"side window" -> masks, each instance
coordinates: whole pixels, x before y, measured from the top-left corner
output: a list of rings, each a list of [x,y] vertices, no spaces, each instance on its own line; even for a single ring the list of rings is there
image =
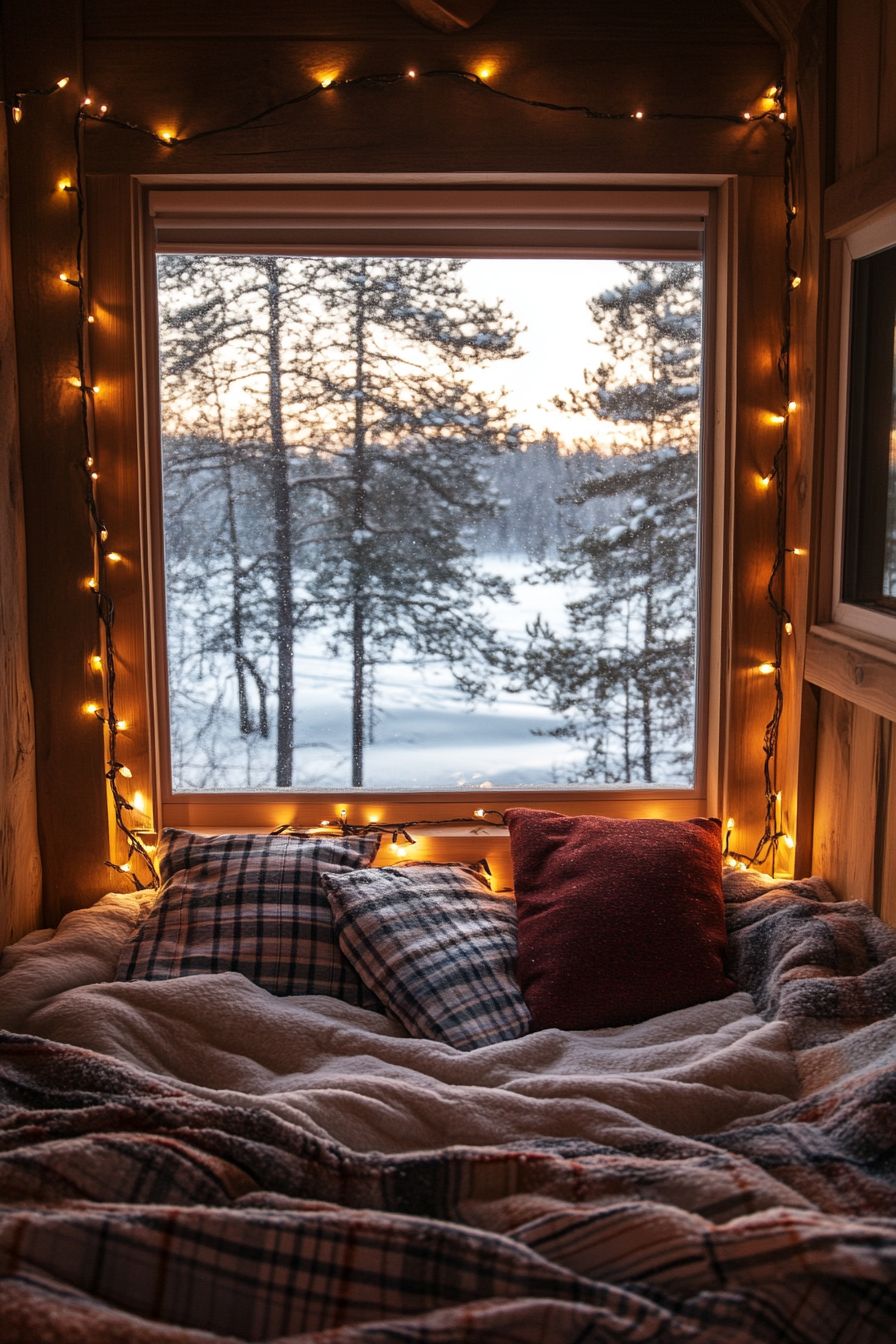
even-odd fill
[[[896,245],[854,261],[850,334],[843,581],[843,601],[896,616]]]

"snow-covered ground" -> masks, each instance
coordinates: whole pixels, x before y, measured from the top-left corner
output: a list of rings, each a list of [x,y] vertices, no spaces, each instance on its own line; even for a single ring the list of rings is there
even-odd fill
[[[560,725],[562,720],[534,702],[529,694],[511,694],[497,686],[492,700],[471,702],[457,691],[446,667],[398,660],[376,667],[373,743],[365,745],[365,787],[385,789],[505,788],[562,785],[584,756],[582,745],[537,735]],[[174,791],[271,789],[274,779],[276,701],[271,704],[271,737],[239,734],[235,678],[231,659],[205,660],[203,677],[179,651],[190,649],[190,612],[182,607],[171,614],[177,625],[177,651],[170,659]],[[348,656],[334,658],[328,649],[329,631],[324,627],[308,633],[296,648],[294,789],[346,789],[350,774],[351,665]],[[502,638],[525,642],[525,626],[540,613],[559,631],[566,630],[565,603],[578,593],[570,584],[524,582],[537,566],[523,557],[482,557],[482,571],[500,574],[512,585],[516,602],[489,604],[489,616]]]

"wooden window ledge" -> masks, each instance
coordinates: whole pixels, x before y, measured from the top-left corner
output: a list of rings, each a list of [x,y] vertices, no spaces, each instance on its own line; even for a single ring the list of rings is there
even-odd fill
[[[892,721],[896,721],[896,642],[884,641],[842,625],[827,624],[811,627],[807,641],[805,675],[807,681]]]

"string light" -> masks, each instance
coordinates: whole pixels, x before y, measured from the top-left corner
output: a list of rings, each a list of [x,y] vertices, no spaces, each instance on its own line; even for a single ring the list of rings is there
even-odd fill
[[[793,631],[793,625],[789,620],[785,622],[784,627],[785,632],[788,636],[792,635]]]
[[[88,395],[99,395],[99,387],[88,383],[83,330],[95,320],[85,309],[83,261],[84,241],[84,191],[80,125],[87,120],[99,121],[145,135],[168,148],[246,128],[284,108],[303,104],[332,86],[335,78],[327,73],[310,90],[265,109],[237,123],[212,128],[180,139],[170,129],[159,132],[107,115],[108,106],[102,103],[96,112],[89,95],[81,101],[76,118],[75,150],[77,166],[76,182],[58,186],[75,194],[78,207],[77,280],[60,277],[79,291],[78,361],[79,379],[72,379],[82,398],[82,421],[88,464],[92,466],[90,421],[87,404]],[[125,864],[106,863],[117,872],[130,873],[138,890],[143,886],[132,872],[130,856],[137,852],[149,868],[151,886],[159,886],[150,846],[128,826],[123,814],[133,809],[117,788],[117,777],[131,778],[131,772],[116,759],[116,736],[127,724],[114,715],[116,668],[113,634],[114,604],[101,585],[105,562],[121,558],[116,552],[105,552],[108,531],[99,514],[93,487],[98,474],[89,472],[88,504],[98,556],[100,580],[90,578],[87,585],[94,593],[105,639],[103,656],[96,656],[106,673],[107,722],[109,741],[109,767],[106,773],[114,806],[116,823],[127,839],[129,859]],[[422,78],[463,80],[493,96],[538,109],[560,113],[578,113],[592,119],[608,120],[637,119],[664,120],[669,119],[731,122],[776,119],[786,122],[783,89],[776,86],[770,94],[780,112],[754,114],[637,112],[633,114],[599,111],[582,104],[566,105],[522,97],[485,82],[491,71],[484,67],[478,74],[465,70],[431,70],[422,73]],[[393,824],[371,822],[365,827],[349,826],[346,809],[342,807],[340,827],[343,834],[366,834],[370,828],[381,831],[393,828],[411,844],[415,843],[405,830],[412,825],[467,825],[472,819]],[[791,217],[793,132],[787,128],[785,133],[785,205],[788,223],[786,248],[789,280],[795,275],[789,267]],[[411,69],[405,75],[383,74],[338,81],[341,88],[367,88],[417,78],[418,71]],[[49,90],[28,90],[15,94],[9,103],[15,123],[22,120],[22,99],[31,94],[44,96],[64,88],[70,80],[64,76]],[[789,307],[785,313],[786,342],[778,362],[785,389],[789,378]],[[766,729],[766,776],[776,751],[777,721]],[[782,454],[780,447],[766,484],[779,477],[779,519],[782,511],[780,473]],[[475,820],[479,825],[503,826],[503,814],[489,810],[501,820],[487,821],[484,809],[476,809]],[[769,582],[769,599],[774,606],[773,587],[779,571],[778,555]],[[763,838],[752,862],[756,861],[767,837]],[[779,674],[780,663],[765,665]],[[784,417],[773,416],[774,423],[783,423]],[[780,676],[775,677],[780,702]],[[786,430],[782,452],[786,456]]]
[[[776,665],[768,662],[763,662],[757,669],[760,674],[765,675],[770,675],[776,671]]]
[[[121,554],[116,552],[108,552],[106,556],[107,561],[114,563],[116,563],[122,560]]]

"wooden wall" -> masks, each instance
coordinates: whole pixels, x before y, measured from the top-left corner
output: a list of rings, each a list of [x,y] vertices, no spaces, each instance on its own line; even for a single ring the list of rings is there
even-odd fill
[[[150,7],[137,0],[11,0],[4,8],[7,87],[46,87],[64,73],[73,78],[67,91],[31,105],[11,141],[12,211],[29,561],[28,591],[46,919],[93,900],[111,884],[103,862],[109,851],[101,732],[81,708],[94,691],[88,662],[97,645],[96,622],[83,578],[90,573],[90,546],[82,496],[76,399],[71,392],[74,297],[55,277],[73,264],[72,201],[53,188],[73,168],[71,127],[79,96],[88,95],[124,120],[185,135],[246,116],[328,74],[350,77],[387,70],[488,68],[495,83],[527,97],[628,112],[637,108],[739,114],[782,75],[782,47],[804,6],[792,0],[631,0],[623,5],[583,5],[580,0],[501,0],[481,23],[462,36],[442,36],[421,26],[392,0],[276,0],[250,7],[238,0],[160,0]],[[755,663],[766,660],[771,626],[763,590],[773,524],[768,497],[756,492],[757,469],[769,460],[768,410],[780,401],[774,362],[780,329],[782,236],[780,136],[772,125],[716,122],[604,122],[514,105],[460,81],[436,79],[332,94],[240,132],[171,149],[112,125],[87,127],[84,150],[91,184],[89,225],[95,241],[118,211],[125,236],[129,175],[460,172],[714,173],[738,178],[734,216],[742,237],[727,349],[736,362],[740,398],[729,428],[732,448],[724,484],[734,546],[728,558],[730,609],[724,658],[728,672],[724,809],[736,812],[744,846],[761,830],[763,804],[760,742],[771,707],[769,682],[756,680]],[[93,343],[104,389],[96,409],[99,439],[131,453],[134,418],[124,413],[131,350],[126,310],[118,308]],[[800,674],[810,581],[794,575],[795,635],[786,740],[786,818],[810,860],[795,808],[814,722],[805,719]],[[815,498],[812,419],[807,413],[794,435],[794,525],[809,530]],[[819,72],[823,64],[824,22],[816,18],[805,75],[813,152],[803,164],[805,190],[818,192]],[[812,271],[817,250],[808,210],[801,236],[806,263],[801,316],[803,349],[812,352],[821,282]],[[126,247],[98,252],[94,241],[92,284],[99,302],[116,269],[130,265]],[[139,560],[115,578],[125,625],[139,606]],[[100,499],[111,517],[124,502],[127,480],[101,468]],[[130,669],[128,719],[146,729],[146,694],[139,667]],[[806,407],[811,406],[814,363],[797,360]]]
[[[17,385],[9,226],[9,206],[6,123],[0,126],[0,901],[0,948],[38,925],[41,917],[41,870],[37,836],[33,715],[27,641],[25,566],[25,537],[17,405]]]
[[[807,684],[813,687],[818,706],[817,768],[815,774],[813,868],[827,878],[839,896],[863,900],[896,925],[896,674],[896,637],[889,648],[868,639],[862,649],[817,634],[811,642]],[[896,200],[896,0],[841,0],[837,17],[836,111],[828,140],[830,170],[823,211],[825,232],[831,239],[872,218],[876,210]],[[825,423],[817,454],[824,464],[816,620],[823,626],[831,620],[833,564],[830,543],[835,527],[835,486],[840,348],[839,273],[836,246],[831,261],[826,381],[820,384]]]

